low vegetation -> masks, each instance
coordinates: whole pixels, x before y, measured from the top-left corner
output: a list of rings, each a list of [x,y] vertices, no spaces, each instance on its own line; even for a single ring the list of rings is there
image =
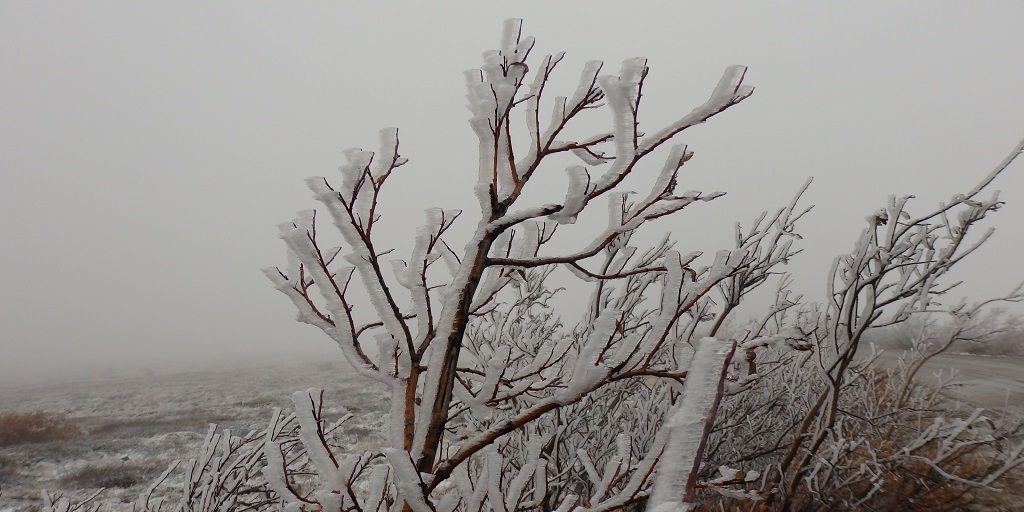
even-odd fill
[[[81,431],[77,426],[71,423],[62,415],[48,413],[41,411],[34,411],[30,412],[14,412],[0,413],[0,447],[4,447],[30,443],[43,443],[57,441],[65,441],[80,435]]]
[[[15,474],[15,470],[17,466],[17,462],[13,459],[5,456],[0,455],[0,483],[3,483]]]
[[[153,467],[132,463],[109,463],[89,464],[77,469],[62,477],[60,482],[68,488],[89,489],[112,488],[129,488],[146,482],[158,475],[163,468]]]

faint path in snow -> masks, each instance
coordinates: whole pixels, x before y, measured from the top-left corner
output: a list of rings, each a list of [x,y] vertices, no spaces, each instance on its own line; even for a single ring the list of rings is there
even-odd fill
[[[957,384],[945,393],[949,397],[981,407],[992,408],[1001,408],[1005,405],[1015,409],[1024,409],[1024,357],[993,357],[953,354],[942,354],[927,362],[917,381],[925,385],[935,381],[934,374],[941,371],[947,377],[951,369],[958,371]],[[899,355],[893,351],[888,351],[883,355],[882,363],[892,362]]]

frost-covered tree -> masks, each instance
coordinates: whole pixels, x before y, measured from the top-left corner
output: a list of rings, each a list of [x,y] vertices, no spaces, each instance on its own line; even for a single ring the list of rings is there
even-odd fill
[[[505,23],[499,50],[485,52],[483,66],[465,75],[471,126],[477,137],[479,218],[466,241],[450,240],[460,210],[430,209],[408,256],[399,260],[374,230],[384,214],[380,201],[407,160],[400,152],[398,130],[382,130],[378,152],[350,149],[339,179],[315,177],[306,182],[322,206],[279,226],[290,263],[264,272],[297,309],[299,321],[316,327],[333,339],[355,372],[390,389],[389,446],[363,453],[346,453],[336,447],[331,433],[344,426],[322,416],[323,393],[312,391],[294,395],[295,414],[276,413],[267,429],[240,438],[213,432],[186,479],[191,487],[175,506],[181,510],[264,509],[346,511],[412,510],[417,512],[616,509],[687,510],[704,505],[788,509],[855,508],[911,496],[923,504],[940,489],[988,487],[1024,459],[1002,425],[979,411],[941,415],[937,391],[915,384],[922,362],[950,344],[921,348],[894,369],[882,370],[862,342],[866,332],[906,321],[916,314],[941,310],[954,317],[959,339],[974,336],[984,304],[943,306],[948,272],[988,238],[968,236],[1000,206],[998,194],[982,195],[1024,149],[1024,142],[977,185],[922,214],[910,213],[910,197],[894,197],[870,216],[850,251],[835,259],[820,303],[789,292],[785,267],[798,252],[797,225],[812,208],[798,205],[810,181],[783,207],[761,214],[745,227],[736,224],[734,245],[706,256],[692,248],[682,251],[667,237],[646,249],[629,243],[648,222],[721,197],[721,192],[678,191],[679,169],[694,155],[677,136],[751,97],[744,66],[728,67],[705,101],[665,126],[641,127],[642,90],[649,71],[644,58],[627,59],[615,75],[594,60],[583,67],[576,90],[559,97],[548,87],[564,56],[562,52],[531,60],[535,40],[523,34],[520,20]],[[524,193],[539,172],[550,172],[550,156],[569,153],[580,161],[566,169],[569,186],[560,204],[526,204]],[[562,266],[591,290],[583,318],[571,323],[552,306],[551,273]],[[573,252],[550,250],[559,226],[606,207],[607,227]],[[744,298],[769,282],[776,286],[774,305],[745,328],[724,329]],[[611,127],[583,138],[569,138],[581,113],[594,109],[610,111]],[[648,192],[630,195],[619,187],[632,174],[647,175]],[[332,226],[342,236],[342,247],[329,247],[323,236]],[[997,300],[1020,300],[1018,289]],[[154,509],[147,494],[138,508]]]
[[[482,68],[466,74],[471,125],[479,140],[479,171],[475,191],[482,215],[463,251],[454,251],[444,237],[461,212],[431,209],[408,259],[385,261],[373,230],[380,218],[379,201],[389,179],[408,160],[400,155],[397,129],[383,130],[378,153],[349,149],[340,185],[318,176],[307,182],[343,237],[345,248],[331,249],[319,246],[317,212],[307,212],[279,227],[293,261],[288,269],[269,268],[265,272],[299,309],[299,320],[319,327],[338,343],[352,367],[392,388],[388,462],[398,499],[414,509],[429,510],[439,488],[458,489],[440,497],[449,506],[485,501],[493,508],[514,508],[549,498],[535,482],[549,481],[543,454],[558,426],[541,427],[556,412],[623,380],[661,375],[682,380],[676,346],[681,319],[707,307],[707,294],[730,277],[757,264],[764,272],[791,256],[790,246],[755,236],[732,250],[719,251],[711,265],[692,268],[700,254],[681,255],[665,244],[644,255],[628,244],[631,234],[648,222],[721,195],[676,191],[678,170],[693,155],[684,144],[671,147],[646,196],[634,201],[616,187],[654,152],[688,128],[704,122],[750,96],[754,88],[743,84],[746,68],[730,66],[705,102],[667,126],[642,134],[639,123],[641,91],[649,70],[643,58],[625,60],[618,75],[603,74],[602,62],[586,64],[575,91],[547,102],[546,88],[564,54],[548,55],[531,72],[527,62],[535,42],[522,34],[519,20],[506,23],[500,50],[486,53]],[[502,311],[492,322],[508,323],[509,315],[537,313],[520,305],[515,312],[502,309],[501,296],[514,287],[528,295],[549,266],[565,265],[586,280],[603,281],[591,316],[570,334],[540,323],[498,326],[490,337],[473,326],[475,320]],[[521,205],[524,191],[549,156],[565,152],[575,153],[584,165],[568,167],[569,186],[562,204]],[[588,207],[602,199],[608,203],[608,227],[576,253],[549,255],[543,250],[560,224],[571,223]],[[632,471],[627,493],[604,489],[624,478],[632,451],[628,432],[621,433],[619,455],[587,501],[615,503],[635,497],[647,483],[643,472]],[[582,111],[606,107],[612,112],[612,127],[583,140],[564,140],[566,129]],[[377,320],[361,325],[355,319],[350,289],[355,280],[364,287]],[[317,467],[326,479],[321,499],[345,500],[331,466],[339,465],[327,456]],[[650,304],[649,294],[625,292],[629,305],[613,294],[618,283],[648,288],[657,281],[662,289],[659,304]],[[511,124],[522,110],[530,140],[514,145]],[[703,343],[714,348],[697,351],[712,363],[727,344],[710,338]],[[701,401],[690,414],[705,415],[709,407]],[[643,463],[653,468],[657,450],[650,450]],[[542,325],[536,332],[500,332]],[[562,506],[575,506],[577,498],[566,494]],[[514,453],[504,453],[509,442],[521,444]],[[285,494],[283,499],[303,503],[302,496]],[[588,269],[602,254],[605,261],[596,269]],[[470,351],[473,330],[482,335]],[[700,451],[679,455],[692,460]]]
[[[841,445],[845,394],[868,367],[856,358],[863,333],[937,307],[947,272],[986,239],[968,240],[968,231],[1001,205],[996,194],[982,198],[983,189],[1021,152],[1021,145],[976,187],[917,217],[908,212],[909,197],[895,198],[872,214],[850,253],[835,259],[823,303],[805,303],[781,287],[775,304],[758,325],[736,337],[719,337],[719,329],[747,294],[770,280],[796,253],[794,228],[809,209],[796,206],[807,185],[788,205],[736,231],[736,244],[706,260],[700,252],[680,253],[668,239],[645,250],[629,245],[632,235],[649,222],[722,195],[677,190],[679,170],[693,154],[684,144],[672,145],[652,173],[643,162],[688,130],[750,97],[743,66],[728,67],[706,101],[664,126],[640,128],[641,93],[649,70],[643,58],[627,59],[615,75],[597,61],[585,64],[575,91],[559,97],[548,86],[564,56],[560,52],[529,63],[535,40],[523,34],[520,20],[506,22],[499,49],[485,53],[482,68],[465,74],[471,126],[478,138],[478,177],[474,189],[481,215],[462,251],[445,237],[461,211],[431,209],[407,259],[395,259],[373,232],[382,215],[380,200],[397,169],[406,163],[395,128],[382,131],[379,152],[349,149],[340,182],[317,176],[306,181],[345,242],[340,249],[321,245],[322,219],[312,210],[279,227],[291,257],[289,267],[266,269],[267,277],[298,307],[298,320],[320,328],[338,344],[352,368],[391,388],[390,445],[379,460],[372,454],[334,455],[305,397],[296,398],[302,445],[319,478],[319,491],[300,493],[291,486],[285,448],[269,437],[266,446],[269,482],[286,505],[307,509],[408,508],[419,510],[611,509],[647,501],[649,509],[672,510],[698,503],[701,489],[716,488],[735,498],[768,499],[787,508],[819,472],[824,452]],[[594,287],[588,313],[577,325],[567,327],[547,303],[553,292],[545,278],[560,265]],[[566,169],[570,185],[561,204],[523,204],[524,191],[553,154],[572,152],[581,162]],[[558,228],[600,203],[607,205],[607,228],[576,251],[562,254],[547,249]],[[722,429],[737,422],[779,437],[761,458],[735,452],[746,447]],[[568,138],[567,130],[584,110],[609,109],[612,126],[582,139]],[[650,191],[633,197],[618,188],[633,173],[650,174]],[[356,320],[354,286],[363,287],[374,317],[364,323]],[[813,396],[786,396],[785,387],[801,380]],[[786,418],[772,418],[770,402],[789,399]],[[515,141],[513,123],[524,122],[529,136]],[[724,466],[718,475],[709,474],[708,459]],[[758,417],[751,406],[769,404]],[[953,315],[971,315],[963,305]],[[1019,463],[1019,451],[1007,463]]]

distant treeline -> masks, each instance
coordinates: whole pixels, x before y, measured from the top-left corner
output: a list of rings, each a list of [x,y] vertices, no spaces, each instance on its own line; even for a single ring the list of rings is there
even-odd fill
[[[947,352],[997,356],[1024,356],[1024,315],[1003,309],[992,309],[980,324],[979,328],[964,337],[958,337]],[[944,316],[924,314],[912,317],[909,321],[894,326],[879,328],[867,338],[881,348],[903,350],[911,349],[915,343],[933,344],[946,342],[952,334],[951,323]]]

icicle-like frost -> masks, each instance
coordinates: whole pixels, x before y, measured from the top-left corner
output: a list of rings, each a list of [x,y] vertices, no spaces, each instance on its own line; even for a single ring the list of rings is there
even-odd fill
[[[348,162],[340,168],[343,176],[341,194],[346,200],[350,200],[354,195],[354,201],[350,206],[355,216],[364,224],[370,221],[370,212],[373,202],[372,194],[368,192],[366,182],[373,177],[369,175],[369,166],[374,157],[374,153],[357,148],[349,148],[343,152]]]
[[[583,281],[591,283],[599,282],[599,279],[588,274],[575,265],[566,264],[565,267],[567,269],[578,278]]]
[[[539,243],[540,223],[531,219],[519,225],[516,238],[512,247],[512,254],[516,257],[526,258],[535,256],[539,247]]]
[[[742,84],[746,71],[746,66],[734,65],[727,68],[708,100],[675,122],[658,131],[647,136],[640,142],[639,153],[645,153],[684,128],[703,121],[715,113],[725,109],[730,105],[744,100],[753,93],[754,87]]]
[[[428,503],[420,485],[420,477],[409,457],[408,453],[392,448],[388,448],[384,452],[394,471],[394,481],[401,496],[414,512],[434,512],[432,507]]]
[[[376,255],[371,255],[360,234],[347,215],[338,193],[330,189],[322,177],[307,178],[307,184],[314,193],[315,198],[322,202],[328,209],[332,216],[335,226],[339,229],[352,252],[345,256],[346,261],[353,265],[360,275],[367,291],[367,295],[378,316],[383,323],[388,332],[397,338],[405,338],[401,320],[397,318],[389,303],[384,289],[376,274],[371,262]],[[364,197],[370,195],[364,192],[360,196]]]
[[[390,335],[385,333],[381,333],[375,337],[377,344],[378,352],[377,365],[381,372],[394,377],[398,375],[397,351],[398,343],[396,339]]]
[[[398,155],[398,128],[386,128],[381,130],[379,135],[380,141],[380,149],[374,160],[371,173],[374,178],[379,178],[383,176],[393,168],[400,166],[406,163],[406,159]]]
[[[651,191],[647,198],[637,204],[637,208],[646,205],[655,203],[658,200],[672,193],[675,187],[675,178],[681,166],[693,156],[693,152],[688,150],[686,144],[680,144],[672,146],[668,156],[651,189]],[[637,212],[630,212],[633,214],[639,213]]]
[[[775,335],[754,338],[743,343],[740,348],[744,350],[751,350],[762,347],[769,347],[790,350],[805,350],[810,348],[805,340],[806,336],[798,329],[794,327],[788,327],[781,330]]]
[[[526,462],[520,469],[516,476],[508,485],[505,494],[505,503],[504,501],[505,510],[512,511],[518,510],[518,506],[522,497],[523,492],[527,483],[534,478],[536,462]]]
[[[615,334],[619,313],[612,309],[605,309],[597,320],[593,329],[581,350],[565,388],[557,393],[554,398],[558,403],[567,404],[576,400],[609,375],[612,369],[599,361],[600,354]]]
[[[465,246],[463,263],[453,277],[451,282],[445,290],[437,323],[437,331],[432,339],[432,344],[428,351],[427,362],[427,370],[424,375],[422,393],[416,416],[414,440],[411,455],[417,459],[422,453],[430,418],[430,412],[432,405],[437,398],[441,381],[440,373],[443,367],[445,354],[443,349],[451,333],[452,323],[462,297],[460,293],[466,291],[473,269],[470,263],[477,257],[480,245],[488,232],[487,227],[482,222]]]
[[[616,455],[610,458],[606,465],[604,473],[600,480],[595,482],[597,485],[590,501],[593,503],[597,503],[603,500],[608,492],[613,479],[625,473],[628,467],[629,455],[629,437],[625,434],[619,434],[616,438]]]
[[[306,449],[307,455],[318,471],[324,477],[333,476],[338,469],[328,448],[321,439],[319,434],[320,430],[315,414],[320,407],[320,390],[310,389],[304,392],[297,392],[292,395],[292,401],[295,406],[296,419],[299,424],[299,437]]]
[[[265,482],[279,497],[287,507],[298,503],[297,499],[289,485],[286,464],[281,445],[276,439],[278,435],[281,422],[281,410],[276,407],[264,435],[265,439],[263,449],[263,454],[266,461],[262,471]]]
[[[444,212],[439,208],[430,208],[425,213],[426,223],[417,230],[415,241],[409,264],[404,275],[403,285],[409,289],[414,313],[416,314],[417,330],[416,334],[417,340],[425,339],[429,332],[429,296],[425,284],[426,265],[431,260],[428,251],[431,240],[443,227]]]
[[[704,338],[699,341],[684,384],[682,401],[663,427],[668,429],[669,435],[664,454],[659,463],[651,498],[648,504],[648,510],[654,512],[686,511],[692,509],[692,504],[683,502],[684,490],[694,468],[705,425],[715,400],[725,361],[730,351],[729,345],[714,338]]]
[[[500,510],[504,503],[503,494],[501,490],[501,485],[503,477],[502,467],[504,459],[497,449],[492,443],[485,452],[485,463],[490,477],[487,482],[487,498],[490,503],[491,510]]]
[[[571,166],[566,169],[569,180],[569,184],[565,199],[563,203],[563,208],[558,212],[550,216],[551,219],[562,224],[570,224],[575,222],[577,217],[587,204],[587,195],[589,191],[590,179],[589,174],[585,168],[581,166]]]
[[[616,153],[612,165],[596,184],[595,189],[604,190],[621,180],[625,173],[630,170],[630,165],[636,153],[634,145],[635,127],[632,109],[633,102],[638,91],[640,81],[647,71],[645,58],[631,58],[623,62],[619,76],[600,76],[597,81],[605,95],[608,106],[612,113],[613,133],[613,141]]]

